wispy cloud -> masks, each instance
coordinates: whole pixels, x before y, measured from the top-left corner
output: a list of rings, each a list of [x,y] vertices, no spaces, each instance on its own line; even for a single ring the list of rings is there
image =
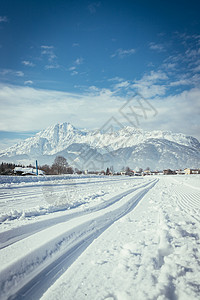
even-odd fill
[[[41,48],[41,55],[46,58],[48,62],[45,66],[45,68],[46,70],[51,69],[56,69],[60,68],[60,66],[57,62],[57,56],[55,54],[54,46],[42,45]]]
[[[54,49],[54,46],[42,45],[41,48],[44,49],[51,50],[49,49]]]
[[[77,58],[74,63],[75,65],[79,65],[83,64],[83,58],[81,57],[79,58]]]
[[[59,69],[60,67],[61,66],[55,63],[50,65],[45,65],[45,68],[46,70],[51,69]]]
[[[120,77],[117,76],[109,79],[107,80],[109,81],[114,81],[119,82],[124,81],[124,79]]]
[[[135,80],[133,84],[130,86],[137,92],[141,93],[144,98],[152,98],[158,96],[164,96],[167,88],[166,79],[167,81],[168,77],[164,72],[160,71],[154,72],[156,71],[152,71],[148,74],[146,74],[139,80]]]
[[[174,70],[177,65],[176,63],[165,63],[161,66],[165,69],[168,70]]]
[[[16,76],[21,77],[25,76],[23,75],[25,74],[21,71],[16,71],[15,75],[16,73]]]
[[[200,55],[200,47],[198,50],[194,49],[188,49],[185,53],[185,55],[189,58],[195,58]]]
[[[179,79],[181,80],[174,81],[173,80],[170,84],[170,86],[174,87],[173,86],[190,85],[192,83],[187,79]]]
[[[76,68],[77,67],[73,66],[69,68],[69,71],[72,71],[76,69]]]
[[[145,74],[141,79],[140,81],[143,82],[148,82],[149,85],[158,81],[164,80],[168,79],[167,75],[164,72],[160,71],[152,71],[148,74]]]
[[[73,42],[72,47],[80,47],[79,43],[74,43]]]
[[[0,23],[5,23],[9,21],[7,17],[5,16],[0,16]]]
[[[68,68],[70,69],[67,70],[71,71],[71,75],[73,76],[78,74],[78,71],[77,70],[80,65],[83,64],[83,60],[84,61],[82,57],[77,58],[75,61],[74,61],[72,66]]]
[[[200,85],[200,74],[196,74],[191,76],[191,74],[185,74],[177,76],[179,77],[178,80],[172,81],[171,81],[169,85],[173,87],[174,86],[190,86],[199,87]]]
[[[74,70],[75,71],[71,72],[71,76],[73,76],[78,74],[78,72]]]
[[[4,69],[0,71],[0,75],[5,76],[10,76],[23,77],[24,75],[25,74],[21,71],[19,71],[8,69]]]
[[[99,8],[101,4],[100,0],[99,2],[95,2],[91,3],[88,5],[88,9],[91,14],[95,14],[98,8]]]
[[[130,82],[128,81],[123,81],[121,82],[120,82],[114,85],[114,90],[116,90],[124,88],[126,89],[127,88],[130,86]]]
[[[35,65],[35,64],[29,61],[24,60],[23,62],[22,60],[22,64],[29,67],[34,67]]]
[[[160,52],[165,51],[164,46],[161,44],[157,44],[153,42],[151,42],[150,44],[149,42],[149,47],[152,51],[153,50]]]
[[[41,46],[42,51],[41,54],[47,56],[47,58],[49,62],[53,62],[56,57],[57,59],[57,57],[54,52],[54,47],[52,46],[48,46],[42,45],[44,46]]]
[[[31,80],[26,80],[28,81],[24,81],[24,85],[32,85],[33,83],[33,81]]]
[[[127,56],[129,56],[135,53],[136,51],[136,50],[132,48],[133,49],[120,49],[122,48],[118,49],[115,51],[116,52],[112,54],[111,57],[112,58],[116,57],[123,58]]]
[[[176,39],[176,43],[178,42],[180,47],[184,47],[181,52],[174,51],[174,53],[165,59],[164,63],[178,63],[183,73],[183,68],[184,66],[187,72],[191,68],[192,64],[195,65],[200,58],[200,35],[188,35],[184,33],[175,32],[174,34]]]
[[[200,72],[200,61],[197,67],[194,67],[193,71],[196,72]]]

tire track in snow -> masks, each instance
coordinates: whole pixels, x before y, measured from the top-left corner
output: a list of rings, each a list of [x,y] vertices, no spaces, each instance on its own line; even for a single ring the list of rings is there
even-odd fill
[[[14,244],[10,247],[1,250],[0,290],[2,294],[0,299],[7,299],[10,295],[11,299],[39,299],[44,292],[76,259],[88,246],[93,241],[99,237],[103,232],[115,222],[127,214],[134,209],[148,191],[159,181],[155,180],[144,187],[141,187],[139,191],[135,191],[121,197],[120,201],[115,202],[110,206],[95,212],[89,215],[85,215],[76,218],[66,223],[58,224],[29,237]],[[15,257],[18,252],[19,258]],[[62,270],[60,267],[62,264]]]
[[[0,249],[2,249],[8,246],[29,236],[45,229],[48,227],[56,225],[56,224],[65,222],[77,217],[83,215],[89,214],[106,208],[119,201],[124,197],[138,190],[147,186],[151,183],[155,181],[155,179],[151,181],[141,185],[135,187],[117,195],[104,202],[92,207],[88,208],[83,211],[80,212],[76,212],[64,215],[65,216],[54,217],[50,219],[37,222],[32,224],[24,225],[20,227],[16,228],[0,233]],[[67,211],[66,209],[63,210]]]

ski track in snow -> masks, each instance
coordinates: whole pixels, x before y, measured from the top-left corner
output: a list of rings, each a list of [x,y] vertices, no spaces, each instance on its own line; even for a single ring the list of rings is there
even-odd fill
[[[166,176],[156,177],[128,178],[124,180],[103,180],[85,183],[89,189],[82,189],[83,193],[94,192],[96,188],[101,191],[104,185],[104,192],[98,197],[90,198],[86,204],[80,201],[80,206],[75,205],[72,210],[52,212],[43,215],[3,220],[3,229],[0,235],[2,246],[0,258],[0,299],[38,299],[47,300],[62,299],[131,300],[154,299],[162,300],[166,299],[179,300],[198,299],[200,294],[200,255],[199,251],[200,241],[200,202],[199,177],[182,177]],[[35,187],[30,185],[26,193],[22,192],[16,200],[21,199],[29,193],[32,194]],[[52,195],[59,195],[63,185]]]
[[[147,181],[147,183],[140,185],[140,184],[131,189],[129,189],[122,193],[117,195],[102,203],[84,209],[84,211],[72,212],[72,213],[59,216],[51,218],[52,219],[42,220],[40,221],[32,224],[28,224],[20,227],[9,230],[8,230],[5,235],[5,232],[0,233],[0,249],[10,245],[15,242],[20,240],[35,233],[53,225],[64,222],[81,215],[87,214],[106,208],[120,200],[125,196],[139,189],[143,188],[149,184]],[[59,207],[53,210],[53,211],[60,210],[64,210],[58,206]],[[16,219],[18,216],[18,214],[21,218],[21,213],[19,213],[15,215]],[[36,211],[34,215],[38,214]],[[30,213],[28,213],[28,216],[30,216]],[[13,219],[13,216],[10,218]],[[26,217],[27,213],[25,213]]]

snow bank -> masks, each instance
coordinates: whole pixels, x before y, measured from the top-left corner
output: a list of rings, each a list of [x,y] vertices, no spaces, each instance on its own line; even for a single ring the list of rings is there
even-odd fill
[[[77,179],[84,178],[82,179],[93,178],[101,178],[106,176],[100,175],[57,175],[39,176],[2,176],[1,174],[0,179],[0,184],[4,184],[6,183],[10,184],[19,183],[23,183],[40,182],[49,181],[62,180],[73,179]]]
[[[46,206],[36,206],[35,208],[27,209],[28,208],[20,209],[13,209],[7,213],[4,213],[0,214],[0,223],[17,219],[21,219],[35,217],[50,214],[57,212],[65,211],[71,209],[76,208],[80,206],[90,202],[96,198],[101,197],[105,195],[105,191],[100,191],[88,195],[84,197],[84,196],[79,195],[76,199],[73,194],[71,198],[70,195],[63,194],[65,195],[63,202],[65,203],[59,203],[61,202],[55,200],[53,204],[48,204],[48,202]],[[46,198],[49,195],[45,195]]]

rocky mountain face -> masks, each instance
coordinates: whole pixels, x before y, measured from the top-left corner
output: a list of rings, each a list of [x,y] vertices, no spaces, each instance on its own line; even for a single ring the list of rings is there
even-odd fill
[[[33,163],[37,159],[40,165],[45,164],[51,164],[57,155],[61,155],[67,158],[68,163],[79,169],[98,170],[102,170],[108,167],[113,166],[115,170],[119,170],[123,167],[128,166],[133,169],[137,167],[156,169],[160,170],[168,168],[175,169],[190,167],[191,168],[200,168],[200,144],[198,140],[193,137],[182,134],[174,133],[166,131],[145,131],[138,129],[129,126],[114,132],[105,132],[84,130],[80,130],[74,127],[68,122],[49,127],[30,138],[3,151],[0,151],[0,161],[26,164]]]

